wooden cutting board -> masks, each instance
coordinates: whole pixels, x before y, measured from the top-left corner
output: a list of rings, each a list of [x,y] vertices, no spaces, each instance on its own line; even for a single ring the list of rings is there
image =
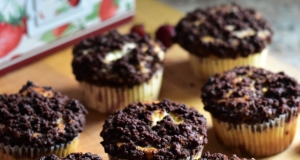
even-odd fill
[[[203,83],[195,78],[188,62],[188,54],[178,46],[174,45],[168,50],[162,87],[160,95],[160,99],[166,98],[180,102],[196,108],[208,119],[208,137],[209,141],[204,150],[212,153],[219,152],[224,153],[229,155],[233,154],[220,145],[216,139],[213,131],[210,117],[208,113],[203,110],[203,106],[200,97],[200,89]],[[71,46],[43,59],[6,75],[0,78],[0,93],[16,93],[27,80],[31,80],[38,85],[51,86],[56,90],[68,95],[74,98],[81,99],[78,93],[78,84],[73,76],[70,63],[72,59],[71,52]],[[172,8],[154,0],[137,0],[137,11],[135,20],[131,23],[118,28],[119,31],[124,33],[129,31],[131,26],[135,23],[143,23],[149,32],[153,33],[158,26],[165,23],[176,24],[183,14]],[[90,111],[87,117],[87,123],[84,130],[80,138],[80,143],[77,151],[84,152],[90,152],[98,154],[107,160],[108,158],[100,144],[101,139],[99,135],[104,121],[109,116]],[[289,75],[300,81],[300,70],[283,62],[275,57],[269,56],[267,62],[266,68],[272,71],[284,71]],[[300,159],[300,135],[296,135],[295,139],[289,148],[283,152],[277,155],[267,158],[270,160],[293,160]],[[298,124],[298,134],[300,134],[299,123]]]

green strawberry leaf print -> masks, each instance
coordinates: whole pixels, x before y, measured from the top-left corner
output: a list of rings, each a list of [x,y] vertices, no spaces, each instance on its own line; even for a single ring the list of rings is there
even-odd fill
[[[96,4],[93,8],[93,12],[85,18],[87,19],[85,20],[89,21],[97,18],[98,16],[99,9],[100,3]]]
[[[56,13],[59,14],[69,10],[71,8],[68,6],[64,6],[56,10]]]
[[[46,42],[50,42],[55,40],[57,38],[53,35],[52,31],[47,31],[49,32],[44,33],[40,39],[41,40]]]
[[[26,12],[24,6],[20,6],[19,4],[18,9],[18,10],[20,14],[20,18],[25,17],[26,16]]]
[[[128,2],[127,1],[126,8],[127,10],[131,10],[132,8],[132,3]]]
[[[114,2],[119,8],[119,6],[121,2],[121,0],[114,0]]]
[[[4,16],[1,14],[0,15],[0,22],[4,22],[5,20]]]

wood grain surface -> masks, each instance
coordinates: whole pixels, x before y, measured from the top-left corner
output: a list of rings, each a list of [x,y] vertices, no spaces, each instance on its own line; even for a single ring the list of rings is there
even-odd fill
[[[160,99],[166,98],[180,102],[196,108],[208,119],[208,136],[209,142],[203,150],[213,152],[221,152],[229,155],[234,154],[222,146],[216,139],[212,128],[211,119],[208,113],[203,110],[203,106],[200,97],[200,89],[203,83],[195,78],[188,62],[188,54],[178,46],[174,45],[168,50],[162,87],[160,95]],[[81,99],[78,93],[78,85],[72,73],[71,64],[72,57],[71,52],[71,47],[69,47],[41,60],[10,73],[0,78],[0,93],[16,93],[27,80],[31,80],[38,85],[51,86],[56,90],[68,95],[74,98]],[[117,29],[123,33],[127,32],[134,23],[143,23],[149,32],[153,33],[158,26],[165,23],[175,24],[183,15],[183,14],[168,6],[154,0],[137,0],[137,13],[134,21]],[[109,116],[90,111],[87,117],[87,123],[84,130],[80,138],[80,143],[77,151],[84,152],[90,152],[98,154],[107,160],[108,158],[100,144],[101,139],[99,135],[104,121]],[[266,68],[272,71],[284,71],[289,75],[300,81],[300,73],[299,69],[289,65],[274,57],[269,56],[267,62]],[[296,135],[294,141],[288,149],[277,155],[266,158],[270,160],[293,160],[300,159],[300,135]],[[299,123],[298,124],[298,134],[300,134]]]

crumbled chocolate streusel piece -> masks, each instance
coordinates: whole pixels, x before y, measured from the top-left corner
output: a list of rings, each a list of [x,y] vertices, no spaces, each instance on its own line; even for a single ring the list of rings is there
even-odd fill
[[[138,85],[151,79],[151,78],[156,71],[162,69],[165,55],[165,48],[157,41],[151,39],[149,35],[141,37],[140,35],[133,33],[123,35],[114,30],[109,33],[88,38],[82,41],[73,48],[73,59],[72,64],[73,72],[78,81],[84,81],[99,86],[122,87],[131,87]]]
[[[84,154],[82,153],[72,153],[67,156],[63,158],[57,157],[57,156],[53,154],[48,156],[41,157],[40,160],[101,160],[103,159],[99,156],[95,154],[90,154],[92,153],[88,152]]]
[[[222,58],[234,58],[242,56],[246,57],[251,54],[258,53],[268,46],[271,41],[273,32],[266,20],[258,13],[252,9],[244,8],[236,4],[232,4],[228,5],[223,5],[201,9],[199,8],[189,13],[183,18],[180,21],[175,28],[177,34],[175,38],[175,41],[190,53],[200,57],[215,56]]]
[[[232,157],[229,157],[221,153],[217,153],[211,154],[209,152],[205,152],[199,160],[255,160],[254,158],[248,159],[244,158],[240,158],[238,157],[234,154],[233,153]]]
[[[201,97],[204,104],[204,109],[210,112],[212,116],[222,121],[237,124],[245,123],[248,124],[253,124],[265,122],[278,117],[283,114],[298,114],[300,105],[300,86],[296,80],[288,76],[284,72],[275,73],[259,68],[246,66],[242,67],[237,67],[229,71],[211,77],[203,87]],[[286,118],[288,122],[290,117]]]
[[[123,110],[117,111],[106,120],[100,135],[104,138],[101,143],[105,150],[105,152],[114,157],[122,159],[151,159],[155,160],[178,159],[190,157],[194,156],[202,150],[204,145],[207,144],[206,126],[207,128],[206,119],[199,112],[192,108],[188,108],[186,105],[166,100],[159,102],[153,102],[152,104],[142,103],[135,103],[131,104]]]
[[[41,87],[35,86],[32,82],[28,82],[18,93],[9,95],[5,94],[0,94],[0,142],[5,145],[18,146],[43,147],[48,147],[70,142],[82,132],[85,121],[85,116],[87,112],[83,105],[76,100],[63,95],[59,92],[55,92],[49,87]]]

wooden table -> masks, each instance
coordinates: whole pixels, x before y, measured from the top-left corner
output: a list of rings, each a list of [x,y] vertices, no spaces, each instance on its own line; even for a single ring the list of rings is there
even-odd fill
[[[178,46],[174,45],[167,53],[167,57],[163,83],[160,95],[160,99],[166,98],[180,102],[196,108],[207,117],[209,129],[208,134],[209,143],[205,147],[205,151],[226,153],[227,155],[233,154],[220,145],[216,139],[213,131],[210,117],[208,113],[203,110],[203,106],[200,99],[200,89],[203,82],[198,81],[194,76],[188,62],[188,54]],[[43,59],[6,75],[0,78],[0,93],[16,93],[27,80],[31,80],[38,85],[52,86],[56,90],[75,98],[80,99],[78,92],[78,85],[71,71],[71,46]],[[137,0],[137,13],[134,22],[123,26],[118,29],[122,32],[127,32],[134,23],[144,23],[148,31],[153,33],[158,26],[165,23],[176,24],[183,14],[168,6],[154,0]],[[104,120],[109,116],[95,113],[90,111],[84,131],[81,136],[81,140],[77,151],[97,153],[104,158],[104,160],[108,159],[100,143],[102,140],[99,136]],[[285,63],[269,55],[266,68],[273,71],[284,71],[289,75],[296,78],[300,82],[300,70]],[[300,135],[297,135],[289,148],[285,151],[267,159],[274,160],[287,160],[300,159]],[[300,123],[297,124],[299,129]],[[298,129],[299,134],[300,130]]]

